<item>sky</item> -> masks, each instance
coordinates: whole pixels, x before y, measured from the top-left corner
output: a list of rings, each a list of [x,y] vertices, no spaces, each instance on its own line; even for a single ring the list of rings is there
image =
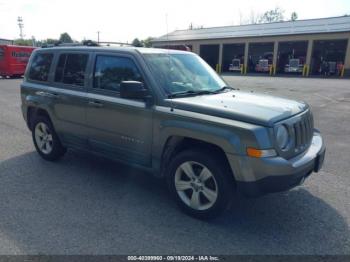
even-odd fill
[[[25,39],[33,36],[38,40],[49,38],[58,38],[62,32],[68,32],[74,40],[88,39],[97,40],[97,31],[100,31],[100,41],[130,42],[135,38],[143,39],[149,37],[157,37],[178,29],[187,29],[191,23],[195,26],[211,27],[215,26],[236,25],[249,20],[252,14],[256,16],[268,10],[278,7],[285,10],[284,15],[288,19],[293,11],[297,12],[299,19],[306,19],[339,16],[350,14],[350,0],[243,0],[239,1],[233,0],[143,0],[124,0],[118,1],[100,0],[96,1],[80,0],[0,0],[0,38],[11,39],[19,38],[19,30],[16,17],[21,16],[23,20]]]

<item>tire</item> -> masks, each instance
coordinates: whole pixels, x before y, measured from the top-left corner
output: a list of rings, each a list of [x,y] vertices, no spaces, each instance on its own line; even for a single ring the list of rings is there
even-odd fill
[[[57,135],[49,118],[44,116],[38,116],[33,120],[32,125],[32,138],[36,149],[40,156],[44,159],[50,161],[54,161],[59,159],[65,154],[66,150],[62,145]]]
[[[212,156],[212,152],[200,150],[186,150],[179,153],[170,163],[167,175],[167,180],[170,191],[179,206],[185,213],[190,215],[199,219],[211,219],[216,217],[226,210],[233,196],[235,190],[233,178],[228,170],[227,166],[223,160]]]

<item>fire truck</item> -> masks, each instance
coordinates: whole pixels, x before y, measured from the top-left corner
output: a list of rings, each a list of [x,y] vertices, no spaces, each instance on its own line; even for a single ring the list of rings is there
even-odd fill
[[[5,77],[19,77],[23,75],[25,71],[27,63],[32,52],[35,48],[26,46],[6,45],[0,45],[0,76]]]

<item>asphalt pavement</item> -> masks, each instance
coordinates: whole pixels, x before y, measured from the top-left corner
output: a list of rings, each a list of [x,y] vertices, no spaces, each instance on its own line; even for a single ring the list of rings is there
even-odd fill
[[[301,186],[288,192],[274,194],[254,199],[237,198],[229,211],[223,216],[213,221],[207,222],[196,220],[181,213],[167,192],[164,181],[106,159],[79,152],[69,151],[62,160],[54,163],[43,161],[35,151],[30,134],[23,120],[20,109],[19,79],[0,79],[0,254],[164,254],[338,254],[350,254],[350,147],[350,80],[224,76],[229,84],[240,89],[305,100],[311,105],[315,118],[315,125],[321,130],[327,145],[327,153],[323,171],[313,175]]]

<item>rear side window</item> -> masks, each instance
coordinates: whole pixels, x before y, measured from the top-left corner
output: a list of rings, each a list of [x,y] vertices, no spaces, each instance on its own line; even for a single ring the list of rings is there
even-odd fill
[[[65,84],[80,86],[84,86],[85,74],[88,58],[88,54],[61,54],[56,68],[55,77],[55,82],[61,82]]]
[[[138,69],[132,59],[123,57],[107,56],[97,56],[95,65],[94,78],[94,88],[119,92],[120,88],[120,83],[123,81],[138,81],[143,82],[142,77]]]
[[[39,81],[48,81],[49,71],[50,73],[50,67],[52,63],[53,58],[53,54],[51,53],[37,53],[34,57],[30,67],[29,74],[29,79]]]

